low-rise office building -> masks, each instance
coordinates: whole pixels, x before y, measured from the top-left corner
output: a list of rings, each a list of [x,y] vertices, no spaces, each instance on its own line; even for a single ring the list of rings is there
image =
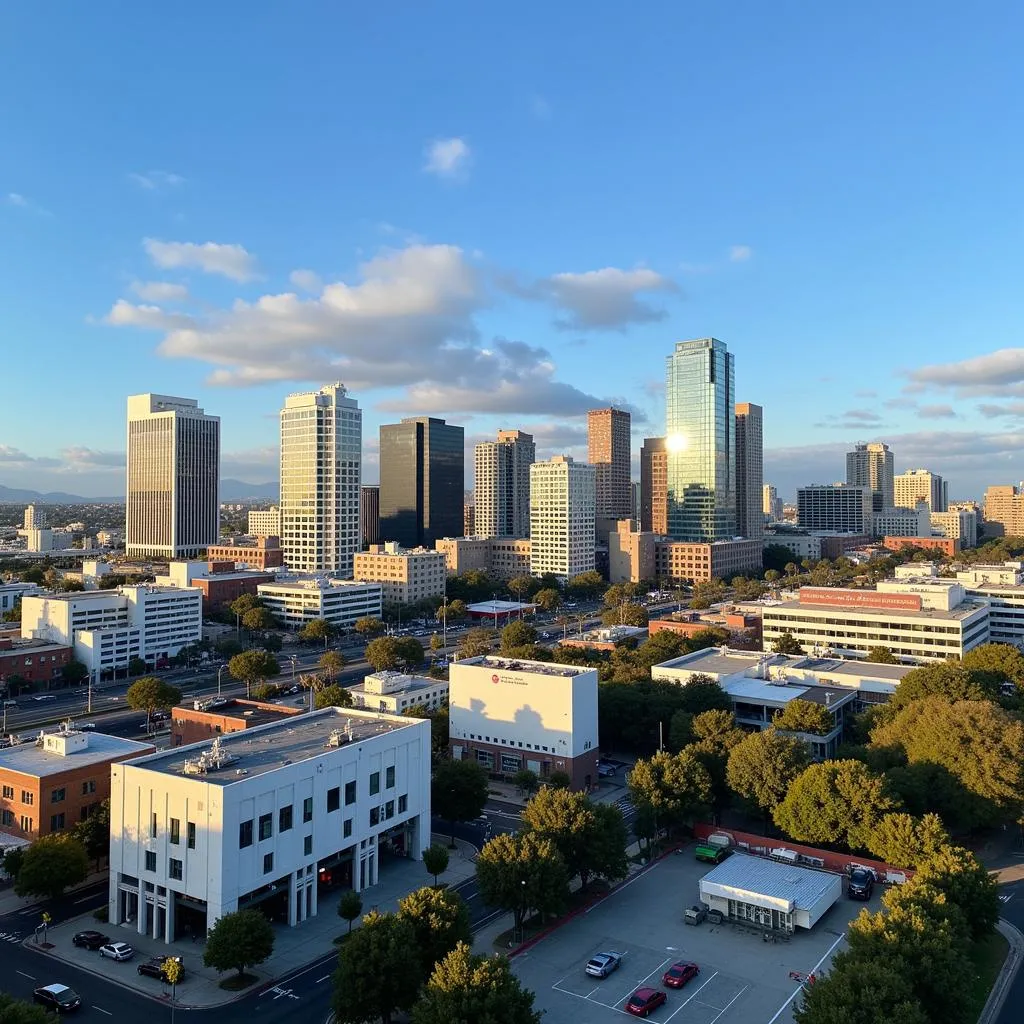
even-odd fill
[[[171,712],[171,731],[172,745],[176,747],[212,740],[216,737],[283,720],[302,713],[304,708],[238,698],[196,701],[190,706],[175,706]]]
[[[872,522],[873,526],[872,533],[874,537],[927,537],[931,535],[930,511],[926,504],[920,503],[913,509],[900,507],[888,508],[873,514]]]
[[[355,553],[353,575],[355,580],[379,583],[383,601],[410,604],[426,599],[444,597],[447,576],[446,557],[442,552],[425,548],[405,549],[396,542],[370,545],[368,551]]]
[[[425,720],[329,707],[310,714],[137,759],[112,769],[109,926],[131,925],[140,933],[169,941],[188,933],[203,935],[224,914],[261,905],[268,914],[295,926],[318,913],[318,880],[362,890],[378,881],[379,859],[384,851],[419,859],[430,842],[430,723]]]
[[[568,774],[573,788],[588,790],[598,781],[597,765],[599,752],[597,706],[597,669],[485,655],[456,662],[450,666],[449,716],[452,757],[462,760],[472,759],[493,774],[510,777],[525,767],[543,779],[558,771]]]
[[[959,539],[928,535],[926,536],[884,536],[881,543],[887,550],[900,551],[906,548],[916,548],[936,551],[946,555],[952,556],[959,552],[961,545]]]
[[[36,596],[43,593],[43,589],[34,583],[12,582],[8,583],[0,583],[0,614],[16,609],[25,596]]]
[[[634,582],[656,579],[657,550],[658,534],[638,530],[632,520],[624,519],[616,522],[614,530],[609,533],[608,541],[609,559],[609,579],[611,583]]]
[[[977,546],[978,540],[978,514],[976,510],[967,508],[957,508],[942,512],[931,512],[929,519],[932,534],[959,540],[961,548],[972,548]]]
[[[204,613],[209,613],[230,604],[239,597],[248,594],[257,596],[259,584],[273,582],[276,574],[272,571],[237,569],[234,562],[196,561],[176,561],[169,564],[166,576],[157,577],[156,583],[180,587],[196,587],[202,592]]]
[[[760,571],[763,565],[763,541],[759,538],[753,540],[745,539],[727,540],[710,543],[695,543],[663,539],[658,540],[655,545],[655,573],[658,578],[672,580],[707,581],[713,579],[728,579],[737,574]]]
[[[829,485],[812,485],[797,489],[797,518],[800,526],[807,529],[859,534],[869,534],[872,527],[872,488],[865,486],[838,483]]]
[[[382,584],[339,579],[322,575],[288,575],[258,586],[257,592],[264,605],[286,628],[297,630],[313,619],[325,619],[333,625],[343,628],[351,628],[360,617],[380,618],[382,607]]]
[[[957,572],[957,581],[962,584],[970,597],[987,602],[989,606],[990,624],[990,641],[1008,643],[1024,648],[1024,563],[1011,561],[998,565],[984,565],[978,564]]]
[[[17,677],[36,688],[49,689],[61,681],[63,671],[72,659],[73,649],[66,645],[49,643],[43,640],[29,640],[5,636],[0,638],[0,692],[11,687],[12,677]]]
[[[80,731],[67,723],[57,731],[45,734],[34,742],[24,742],[0,749],[0,832],[23,839],[33,839],[70,829],[91,815],[110,794],[111,765],[154,751],[153,745],[95,732]]]
[[[467,537],[437,539],[435,549],[444,554],[448,575],[460,575],[471,570],[484,571],[497,580],[506,580],[530,574],[531,540],[527,537]]]
[[[248,511],[247,531],[249,535],[256,537],[280,537],[281,527],[280,511],[278,506],[274,505],[268,509],[258,510],[252,510]]]
[[[346,687],[352,695],[355,707],[395,714],[400,714],[413,708],[422,707],[433,711],[449,701],[449,684],[448,680],[406,674],[387,670],[367,675],[362,683]]]
[[[278,535],[265,536],[261,535],[250,539],[237,539],[233,542],[210,546],[207,550],[207,560],[211,563],[229,562],[234,567],[261,570],[279,568],[284,565],[284,554]]]
[[[624,643],[631,641],[637,643],[647,639],[648,635],[648,628],[641,626],[637,627],[625,625],[613,625],[599,627],[586,632],[565,636],[561,642],[562,646],[598,650],[613,651]]]

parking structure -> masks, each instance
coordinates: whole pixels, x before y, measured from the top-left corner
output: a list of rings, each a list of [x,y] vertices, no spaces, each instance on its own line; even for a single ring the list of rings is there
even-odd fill
[[[678,855],[668,856],[513,959],[514,970],[525,986],[536,992],[536,1008],[545,1011],[546,1024],[598,1024],[629,1019],[624,1006],[635,990],[644,986],[665,990],[668,1000],[647,1018],[658,1024],[790,1024],[802,983],[791,972],[802,978],[825,967],[833,952],[841,947],[848,923],[866,904],[842,898],[810,932],[801,931],[787,940],[765,941],[762,930],[728,922],[688,926],[683,923],[684,909],[698,901],[698,882],[710,867],[694,861],[692,845]],[[663,972],[677,959],[697,962],[701,973],[678,991],[664,988]],[[621,967],[602,980],[586,975],[584,968],[588,958],[601,951],[623,952]],[[876,907],[881,893],[877,889],[868,908]]]

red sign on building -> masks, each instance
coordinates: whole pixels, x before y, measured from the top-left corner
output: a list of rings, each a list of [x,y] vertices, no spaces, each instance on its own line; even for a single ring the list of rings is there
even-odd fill
[[[819,605],[841,608],[859,608],[881,610],[920,611],[922,606],[921,596],[913,594],[880,593],[876,591],[865,591],[846,589],[804,587],[799,590],[799,600],[800,604]]]

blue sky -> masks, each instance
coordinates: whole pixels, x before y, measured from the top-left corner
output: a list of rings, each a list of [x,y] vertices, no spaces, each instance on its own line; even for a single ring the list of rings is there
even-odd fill
[[[60,4],[13,0],[0,16],[0,340],[4,404],[0,413],[0,484],[94,495],[123,492],[124,396],[148,390],[193,397],[222,419],[223,475],[258,483],[276,478],[276,413],[285,394],[340,378],[364,407],[365,479],[374,481],[378,423],[428,411],[465,426],[468,444],[507,426],[534,430],[542,453],[585,454],[585,409],[612,401],[633,408],[635,442],[662,429],[664,359],[676,339],[716,335],[736,354],[738,399],[765,406],[766,474],[788,497],[799,483],[840,479],[845,448],[856,440],[888,440],[900,469],[921,465],[946,474],[957,498],[1024,477],[1024,350],[1020,347],[1024,75],[1019,74],[1024,8],[1010,3],[696,3],[340,4],[214,4]]]

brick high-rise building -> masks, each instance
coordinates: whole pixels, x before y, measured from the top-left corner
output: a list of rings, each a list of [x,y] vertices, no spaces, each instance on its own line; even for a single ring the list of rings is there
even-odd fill
[[[588,411],[588,462],[595,467],[596,479],[596,518],[621,519],[630,517],[632,504],[630,486],[631,474],[630,413],[612,407]]]
[[[661,535],[668,535],[667,477],[667,452],[664,437],[644,438],[640,454],[640,531],[651,532]]]
[[[740,403],[735,406],[736,458],[736,503],[738,536],[757,540],[763,536],[764,528],[763,495],[763,407],[749,403]]]

